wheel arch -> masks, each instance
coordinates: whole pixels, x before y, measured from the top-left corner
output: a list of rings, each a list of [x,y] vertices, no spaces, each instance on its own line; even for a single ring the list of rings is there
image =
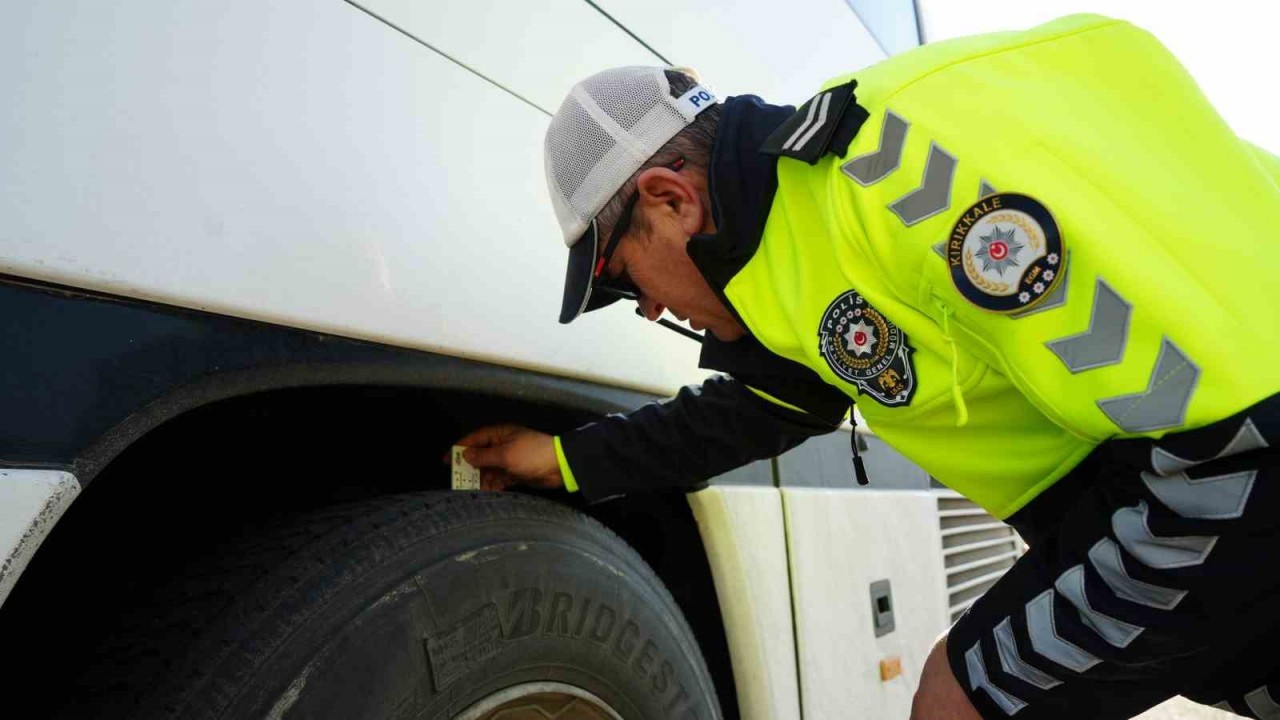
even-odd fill
[[[57,522],[18,581],[0,616],[5,635],[21,626],[42,629],[30,638],[36,644],[62,613],[83,613],[85,603],[60,570],[73,562],[84,564],[85,550],[120,532],[120,518],[127,518],[134,539],[164,537],[169,552],[181,551],[178,535],[268,520],[271,513],[405,490],[448,486],[448,467],[440,461],[454,438],[481,424],[514,420],[548,432],[561,432],[610,412],[624,411],[656,398],[650,394],[447,355],[392,347],[204,313],[60,289],[0,285],[96,315],[105,312],[120,322],[114,333],[150,335],[151,340],[103,362],[101,349],[81,345],[61,359],[61,374],[91,374],[113,385],[122,378],[133,381],[117,395],[98,393],[94,402],[77,402],[40,426],[46,437],[31,436],[14,447],[40,450],[5,465],[70,470],[85,489]],[[618,503],[584,506],[578,497],[557,493],[552,498],[596,517],[641,553],[676,597],[697,636],[726,709],[737,706],[723,625],[700,534],[682,493],[646,494]],[[127,568],[102,556],[97,564],[99,587],[116,589],[122,601],[143,584],[145,561]],[[276,482],[254,483],[245,468],[253,468]],[[47,386],[59,377],[28,377],[28,382]],[[188,523],[189,517],[212,515],[217,521]],[[131,406],[124,400],[146,396],[148,401]],[[175,332],[156,333],[157,321]],[[35,366],[16,369],[40,376]]]

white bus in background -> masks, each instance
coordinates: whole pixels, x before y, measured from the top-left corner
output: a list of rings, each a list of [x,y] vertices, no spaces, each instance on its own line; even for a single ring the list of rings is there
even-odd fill
[[[716,479],[692,495],[655,492],[586,507],[570,494],[451,494],[442,457],[453,440],[478,425],[509,420],[555,432],[663,397],[699,379],[696,343],[641,321],[620,304],[562,328],[556,322],[565,253],[543,187],[541,140],[550,113],[573,82],[609,65],[692,65],[721,96],[754,92],[774,103],[800,104],[828,77],[875,62],[911,40],[912,2],[878,3],[872,16],[838,0],[751,3],[599,0],[101,1],[54,0],[0,8],[0,558],[0,644],[6,717],[183,718],[904,718],[930,642],[1009,566],[1022,548],[1013,533],[866,435],[869,489],[855,486],[843,432]]]

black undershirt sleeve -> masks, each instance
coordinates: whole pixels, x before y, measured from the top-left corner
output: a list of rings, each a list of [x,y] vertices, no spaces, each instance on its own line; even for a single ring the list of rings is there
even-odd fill
[[[757,460],[772,457],[796,446],[808,438],[838,429],[840,417],[822,417],[786,407],[756,395],[745,383],[728,376],[719,375],[681,389],[676,396],[665,401],[649,403],[629,413],[611,415],[560,436],[566,460],[585,498],[592,503],[634,490],[693,487],[709,478]],[[772,393],[754,382],[753,387]]]

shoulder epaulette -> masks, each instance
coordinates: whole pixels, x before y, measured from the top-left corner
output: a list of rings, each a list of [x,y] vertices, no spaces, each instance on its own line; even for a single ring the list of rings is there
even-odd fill
[[[847,83],[828,89],[816,95],[804,104],[785,122],[767,138],[760,151],[765,154],[795,158],[813,165],[827,152],[843,158],[849,145],[870,114],[857,103],[854,91],[857,85],[856,79]]]

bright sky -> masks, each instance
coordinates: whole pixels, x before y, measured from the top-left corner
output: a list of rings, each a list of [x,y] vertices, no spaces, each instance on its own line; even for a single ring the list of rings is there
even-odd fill
[[[1065,15],[1080,12],[1092,12],[1127,20],[1153,33],[1177,56],[1199,83],[1208,98],[1238,134],[1280,155],[1280,33],[1280,4],[1271,0],[970,0],[918,0],[925,39],[930,42],[953,37],[1000,30],[1023,29]]]

